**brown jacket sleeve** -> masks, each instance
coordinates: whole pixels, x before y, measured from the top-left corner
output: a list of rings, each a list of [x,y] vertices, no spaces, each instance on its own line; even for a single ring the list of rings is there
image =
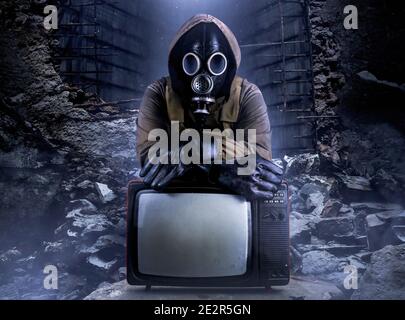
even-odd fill
[[[270,123],[267,111],[267,107],[260,89],[255,85],[250,83],[245,79],[242,86],[240,101],[240,109],[237,123],[235,125],[235,129],[242,129],[246,130],[251,129],[256,129],[256,149],[258,154],[262,157],[270,161],[272,157],[271,146],[271,130]]]
[[[137,141],[137,155],[143,167],[149,148],[155,143],[148,140],[148,135],[151,130],[157,128],[163,129],[169,132],[170,128],[170,123],[165,98],[165,92],[166,80],[163,78],[150,85],[146,90],[143,99],[141,103],[138,117],[136,137]],[[271,132],[269,119],[267,113],[267,108],[260,90],[254,85],[244,79],[241,91],[240,100],[240,109],[238,119],[235,125],[235,129],[256,129],[256,149],[258,154],[262,157],[269,160],[271,159]]]
[[[166,130],[169,130],[170,122],[168,117],[165,99],[165,79],[161,79],[156,81],[147,87],[142,100],[137,121],[136,140],[136,144],[137,156],[142,166],[144,165],[150,146],[156,142],[148,141],[148,135],[151,130],[158,128]]]

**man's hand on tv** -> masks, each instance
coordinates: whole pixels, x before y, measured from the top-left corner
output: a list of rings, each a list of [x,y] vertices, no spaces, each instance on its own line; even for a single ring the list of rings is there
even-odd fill
[[[148,160],[141,170],[140,173],[140,177],[143,178],[143,182],[148,185],[155,189],[161,189],[165,187],[174,179],[183,176],[188,169],[188,167],[180,163],[178,164],[174,164],[157,162],[155,157]],[[167,157],[170,161],[170,152],[168,152],[161,157],[163,158]]]
[[[219,183],[240,194],[251,200],[264,198],[265,199],[270,199],[274,197],[274,194],[278,189],[282,181],[284,172],[283,168],[276,164],[275,162],[267,160],[256,154],[256,168],[252,175],[238,175],[238,171],[239,165],[236,163],[231,165],[227,164],[220,165],[220,170],[218,180]]]

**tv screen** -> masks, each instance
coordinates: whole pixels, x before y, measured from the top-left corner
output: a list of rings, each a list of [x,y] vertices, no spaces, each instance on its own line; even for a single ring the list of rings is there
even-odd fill
[[[140,192],[137,197],[137,243],[138,269],[141,274],[157,276],[194,278],[203,277],[216,277],[237,276],[245,274],[247,270],[247,263],[250,249],[251,225],[251,204],[243,197],[229,194],[205,193],[159,193],[149,190]]]

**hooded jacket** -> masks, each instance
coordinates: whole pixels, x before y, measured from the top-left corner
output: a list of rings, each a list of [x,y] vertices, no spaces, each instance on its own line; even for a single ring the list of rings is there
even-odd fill
[[[221,97],[216,100],[212,114],[207,122],[207,127],[211,129],[217,128],[221,130],[229,128],[233,130],[240,129],[256,129],[256,150],[259,155],[267,160],[271,160],[271,130],[265,102],[261,92],[257,86],[236,75],[231,86],[229,97]],[[162,129],[170,134],[171,121],[179,121],[181,129],[191,127],[194,120],[191,110],[185,106],[180,96],[172,89],[170,77],[166,77],[156,81],[147,87],[140,106],[137,122],[137,156],[143,166],[150,147],[156,142],[147,140],[149,132],[154,129]],[[195,26],[201,23],[214,23],[221,30],[228,42],[238,68],[241,60],[241,51],[235,36],[229,28],[220,20],[210,15],[204,14],[198,14],[189,19],[178,31],[169,48],[169,57],[172,50],[181,37]]]

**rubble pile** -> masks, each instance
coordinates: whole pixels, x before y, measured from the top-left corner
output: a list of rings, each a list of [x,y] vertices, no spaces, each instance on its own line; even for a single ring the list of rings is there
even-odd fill
[[[384,7],[379,1],[372,1],[363,8],[363,27],[354,32],[343,29],[344,14],[335,14],[346,5],[342,0],[314,0],[309,2],[310,10],[311,39],[313,54],[314,87],[315,99],[315,112],[319,117],[316,122],[318,151],[321,157],[322,166],[331,169],[339,169],[352,176],[361,176],[369,179],[374,188],[378,188],[384,201],[405,203],[405,178],[405,159],[404,114],[402,106],[405,100],[403,72],[403,62],[399,57],[401,50],[393,49],[388,52],[381,48],[393,46],[394,41],[386,39],[384,30],[393,29],[396,37],[403,37],[404,32],[401,15],[404,9]],[[384,12],[392,17],[389,23],[390,27],[379,25],[380,18],[377,12]],[[392,60],[386,58],[392,56]]]
[[[359,286],[365,283],[367,278],[376,273],[375,268],[382,268],[383,263],[381,256],[388,255],[387,251],[399,254],[391,259],[401,261],[400,253],[405,242],[405,208],[400,204],[385,201],[379,189],[374,187],[368,178],[357,176],[352,176],[338,172],[326,172],[321,169],[319,155],[315,154],[302,154],[295,157],[285,157],[286,176],[289,183],[291,197],[290,238],[291,236],[293,271],[298,275],[302,274],[333,283],[349,297],[355,290],[344,287],[344,280],[348,275],[346,271],[348,266],[354,266],[359,276],[366,272],[364,278]],[[371,297],[379,291],[381,296],[395,296],[383,291],[389,289],[388,285],[383,288],[370,285],[366,288],[362,287],[361,294],[356,294],[357,298]],[[390,271],[386,270],[384,275],[391,279]],[[404,290],[404,284],[397,284]],[[375,199],[381,199],[380,203]]]
[[[0,94],[0,192],[3,196],[0,211],[0,298],[41,299],[77,299],[85,296],[103,282],[120,280],[123,276],[125,233],[125,208],[126,184],[136,174],[135,151],[135,114],[104,102],[95,95],[64,83],[60,77],[52,60],[54,41],[43,29],[42,4],[37,1],[20,0],[1,2],[0,9],[2,28],[0,39],[0,80],[2,84]],[[45,290],[43,282],[45,276],[43,272],[46,265],[55,265],[58,271],[58,290]]]

